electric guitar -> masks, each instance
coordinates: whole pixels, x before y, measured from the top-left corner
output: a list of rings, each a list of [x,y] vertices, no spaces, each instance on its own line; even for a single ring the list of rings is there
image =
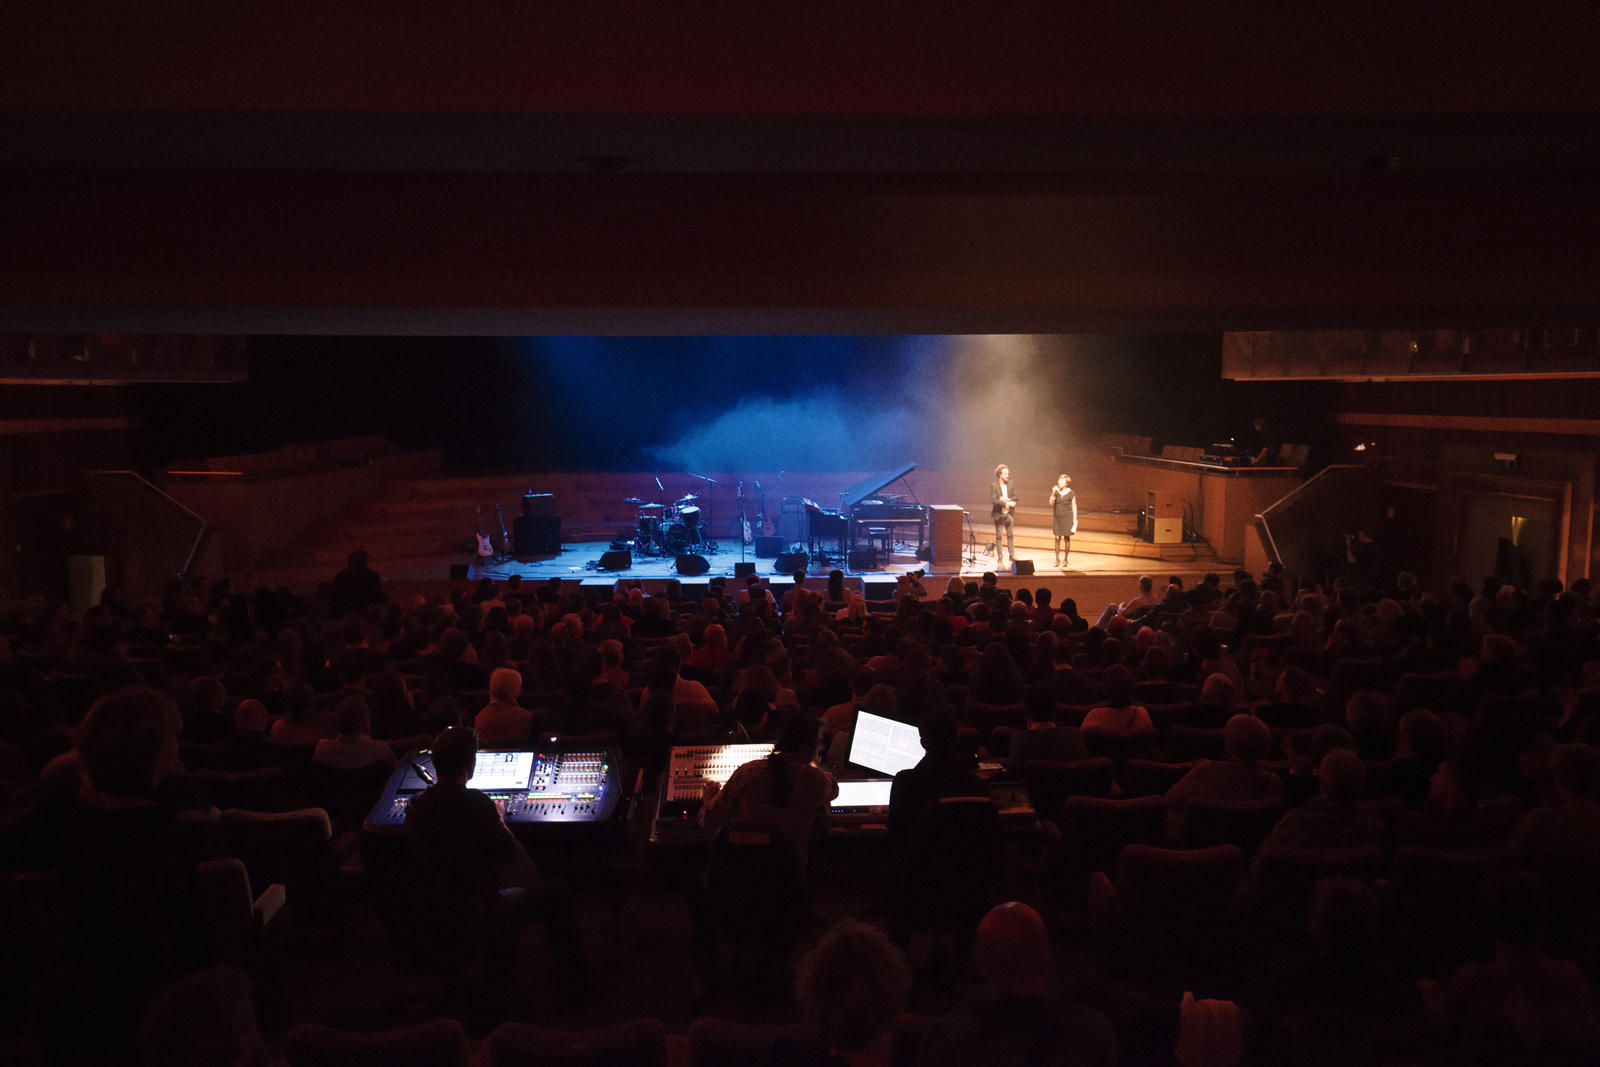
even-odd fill
[[[494,557],[494,549],[488,534],[483,531],[481,522],[474,534],[477,543],[476,552],[480,559],[488,559]]]

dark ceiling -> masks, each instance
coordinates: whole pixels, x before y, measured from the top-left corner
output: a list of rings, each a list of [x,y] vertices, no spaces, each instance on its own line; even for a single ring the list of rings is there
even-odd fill
[[[1492,325],[1594,320],[1600,309],[1600,83],[1589,76],[1600,17],[1562,5],[1524,5],[1501,26],[1437,5],[1286,16],[1270,5],[1086,4],[700,4],[336,5],[120,5],[20,0],[0,15],[0,234],[0,329],[312,333],[964,332]]]

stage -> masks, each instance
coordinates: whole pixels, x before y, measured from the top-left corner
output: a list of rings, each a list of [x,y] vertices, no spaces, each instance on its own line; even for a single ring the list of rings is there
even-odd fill
[[[1073,551],[1066,569],[1054,567],[1051,552],[1019,552],[1019,559],[1034,562],[1034,574],[1023,576],[997,570],[995,555],[985,553],[986,544],[976,545],[976,554],[965,554],[959,569],[937,569],[916,558],[913,546],[897,542],[895,554],[870,570],[848,568],[845,560],[808,561],[806,587],[824,590],[831,569],[844,570],[847,589],[861,592],[870,600],[891,599],[900,575],[920,568],[926,572],[924,586],[932,596],[940,595],[952,575],[976,582],[987,571],[996,571],[1000,585],[1009,588],[1050,588],[1055,597],[1069,596],[1079,601],[1081,611],[1101,600],[1124,600],[1131,596],[1138,576],[1149,573],[1161,580],[1177,574],[1188,587],[1207,572],[1218,568],[1215,560],[1197,557],[1193,561],[1143,560],[1124,556]],[[777,558],[756,558],[749,543],[743,546],[736,540],[719,542],[716,550],[697,553],[709,564],[704,574],[679,574],[676,557],[629,553],[628,567],[613,570],[602,569],[598,563],[611,550],[609,541],[564,543],[560,553],[545,556],[471,561],[453,568],[453,577],[475,581],[484,577],[500,581],[517,574],[525,584],[555,577],[587,586],[611,587],[619,580],[638,580],[645,591],[655,591],[676,577],[694,599],[713,577],[737,581],[739,563],[753,565],[753,572],[780,590],[790,584],[792,571],[779,568]]]

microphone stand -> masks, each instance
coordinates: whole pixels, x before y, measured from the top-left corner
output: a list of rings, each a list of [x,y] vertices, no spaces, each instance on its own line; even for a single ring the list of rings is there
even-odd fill
[[[746,553],[748,522],[746,515],[746,511],[742,477],[740,477],[737,492],[741,524],[740,531],[740,563],[746,562]]]

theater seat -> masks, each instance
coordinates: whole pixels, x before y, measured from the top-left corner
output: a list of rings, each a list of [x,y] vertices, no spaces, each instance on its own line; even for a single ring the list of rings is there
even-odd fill
[[[1102,968],[1167,993],[1195,992],[1197,996],[1231,996],[1237,968],[1236,947],[1245,864],[1242,850],[1226,844],[1199,850],[1173,850],[1132,843],[1121,851],[1116,874],[1117,910],[1114,933],[1101,958]]]
[[[1245,801],[1223,801],[1195,799],[1184,810],[1181,847],[1193,849],[1225,844],[1236,845],[1248,855],[1253,854],[1266,839],[1287,809],[1286,801],[1279,797]]]
[[[501,1024],[485,1040],[480,1057],[482,1067],[665,1067],[667,1060],[667,1037],[662,1021],[652,1018],[640,1018],[601,1029],[574,1031],[553,1030],[515,1022]]]
[[[688,1067],[747,1067],[752,1064],[770,1063],[780,1043],[797,1048],[806,1042],[804,1027],[800,1024],[752,1025],[703,1016],[692,1023],[687,1033]]]
[[[289,1067],[465,1067],[470,1061],[470,1048],[467,1033],[455,1019],[443,1018],[370,1033],[349,1031],[303,1022],[287,1034],[286,1050]]]
[[[1123,847],[1129,844],[1161,845],[1165,841],[1166,805],[1163,797],[1111,798],[1074,796],[1067,799],[1061,826],[1067,851],[1075,863],[1090,871],[1113,872]]]
[[[1022,765],[1022,778],[1031,804],[1041,819],[1059,822],[1067,799],[1075,795],[1107,796],[1112,792],[1114,784],[1114,762],[1106,756],[1074,761],[1030,760]]]

